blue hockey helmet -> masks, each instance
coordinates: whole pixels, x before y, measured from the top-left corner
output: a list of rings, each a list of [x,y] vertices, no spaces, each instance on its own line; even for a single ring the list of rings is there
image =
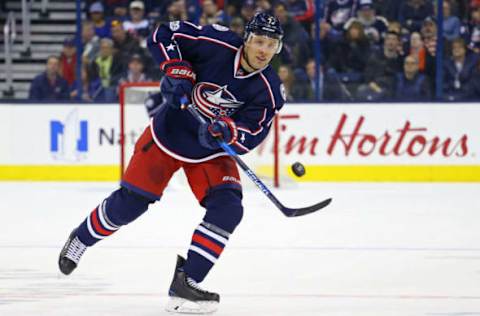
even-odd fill
[[[283,34],[284,34],[283,30],[278,19],[274,16],[270,14],[264,12],[260,12],[255,14],[253,18],[247,23],[245,27],[244,40],[247,40],[251,34],[261,35],[280,40],[279,50],[278,48],[277,54],[281,50]]]

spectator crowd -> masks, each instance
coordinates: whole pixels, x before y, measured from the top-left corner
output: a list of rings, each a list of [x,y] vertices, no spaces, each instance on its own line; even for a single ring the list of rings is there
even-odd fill
[[[276,1],[260,0],[232,1],[216,0],[143,0],[111,0],[95,1],[87,0],[85,8],[87,19],[82,22],[82,55],[78,56],[74,38],[66,38],[59,56],[49,56],[45,70],[32,81],[30,95],[31,100],[75,100],[115,102],[118,98],[118,85],[125,82],[158,81],[161,74],[156,67],[148,67],[153,61],[146,47],[146,37],[161,23],[179,20],[187,20],[200,25],[216,23],[227,26],[242,37],[245,24],[257,11],[267,11],[278,17],[284,29],[283,50],[274,59],[272,64],[284,84],[288,101],[314,101],[317,82],[320,89],[320,99],[326,101],[428,101],[435,100],[437,70],[436,66],[437,38],[443,39],[442,92],[445,101],[466,101],[480,99],[480,0],[444,0],[442,8],[437,8],[435,0],[324,0],[318,34],[315,21],[314,0],[290,0]],[[442,34],[438,34],[437,15],[439,9],[443,12]],[[315,63],[315,40],[319,38],[320,66]],[[81,74],[76,72],[77,58],[82,60]],[[77,96],[78,84],[81,84],[82,96]]]

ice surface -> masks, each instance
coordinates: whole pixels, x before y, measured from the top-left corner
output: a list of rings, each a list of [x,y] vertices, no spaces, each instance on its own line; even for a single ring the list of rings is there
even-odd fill
[[[245,212],[243,220],[217,264],[202,286],[220,293],[222,297],[218,315],[323,315],[388,316],[392,315],[465,316],[480,315],[480,184],[344,184],[327,183],[323,184],[304,184],[274,192],[285,205],[294,207],[310,205],[331,196],[335,201],[323,211],[300,218],[286,218],[256,189],[246,189],[244,200]],[[176,253],[185,254],[193,230],[202,218],[203,212],[188,189],[169,189],[162,199],[140,218],[86,252],[77,270],[70,277],[62,277],[57,270],[57,256],[68,235],[103,198],[117,187],[116,183],[36,183],[2,182],[0,189],[0,315],[80,315],[99,316],[168,315],[163,309],[175,262]]]

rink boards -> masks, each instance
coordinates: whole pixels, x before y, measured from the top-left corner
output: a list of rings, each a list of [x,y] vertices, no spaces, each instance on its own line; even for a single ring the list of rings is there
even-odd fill
[[[289,104],[282,109],[279,124],[279,148],[280,172],[298,181],[429,181],[454,182],[480,182],[480,126],[477,121],[480,116],[480,104],[327,104]],[[119,143],[120,125],[118,105],[110,104],[95,105],[87,104],[0,104],[0,111],[0,180],[25,180],[110,181],[119,179]],[[143,106],[127,106],[126,133],[127,152],[131,152],[135,141],[149,122]],[[273,138],[271,134],[258,149],[243,157],[259,174],[269,174],[273,168]],[[303,178],[294,178],[288,167],[295,161],[300,161],[306,166],[307,172]]]

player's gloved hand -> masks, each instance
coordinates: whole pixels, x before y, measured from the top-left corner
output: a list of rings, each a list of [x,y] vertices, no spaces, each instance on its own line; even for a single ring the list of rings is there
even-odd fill
[[[228,144],[231,144],[237,140],[238,133],[236,125],[234,121],[229,117],[220,117],[210,124],[201,124],[199,128],[199,141],[201,145],[207,148],[212,149],[216,149],[220,148],[217,139],[221,140]]]
[[[189,63],[185,61],[176,59],[163,62],[160,67],[165,73],[165,75],[161,81],[160,86],[160,90],[167,104],[173,108],[180,109],[180,100],[184,95],[190,100],[191,93],[195,82],[195,75]]]

